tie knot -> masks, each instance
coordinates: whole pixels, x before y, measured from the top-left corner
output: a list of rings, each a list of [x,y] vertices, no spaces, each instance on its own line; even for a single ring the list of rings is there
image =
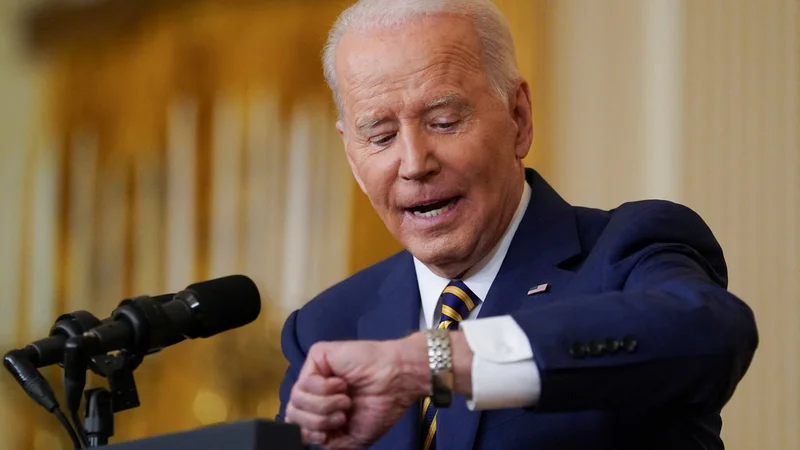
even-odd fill
[[[467,318],[470,313],[481,301],[461,280],[454,280],[449,283],[442,293],[441,297],[442,303],[442,315],[439,328],[458,329],[458,323]]]

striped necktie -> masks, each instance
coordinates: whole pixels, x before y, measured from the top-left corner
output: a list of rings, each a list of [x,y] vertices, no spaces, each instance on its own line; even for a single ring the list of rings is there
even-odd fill
[[[454,280],[444,290],[441,296],[441,318],[438,325],[438,329],[458,330],[460,322],[468,317],[470,313],[481,301],[462,281]],[[422,409],[422,450],[436,450],[437,408],[431,404],[431,397],[426,397],[423,402]]]

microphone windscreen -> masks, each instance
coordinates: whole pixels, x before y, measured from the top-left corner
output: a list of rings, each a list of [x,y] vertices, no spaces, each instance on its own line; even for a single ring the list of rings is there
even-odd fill
[[[261,308],[261,300],[257,286],[251,279],[243,275],[234,275],[196,283],[187,287],[186,291],[190,291],[198,303],[192,306],[193,310],[197,309],[194,313],[200,320],[200,326],[191,337],[209,337],[219,333],[251,323],[259,316]]]

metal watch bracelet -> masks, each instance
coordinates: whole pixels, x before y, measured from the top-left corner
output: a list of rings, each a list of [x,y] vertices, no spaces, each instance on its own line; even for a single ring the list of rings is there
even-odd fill
[[[433,329],[425,332],[428,348],[429,365],[432,377],[432,388],[431,401],[434,406],[439,407],[448,407],[452,404],[453,390],[452,354],[448,329]]]

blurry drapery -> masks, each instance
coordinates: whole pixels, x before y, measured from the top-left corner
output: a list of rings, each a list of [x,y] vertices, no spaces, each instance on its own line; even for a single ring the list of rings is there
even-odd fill
[[[31,41],[43,58],[47,90],[43,126],[26,160],[19,281],[16,316],[1,319],[17,329],[15,346],[45,334],[58,314],[82,308],[105,317],[122,298],[136,294],[174,292],[192,282],[233,273],[246,273],[258,283],[266,307],[258,323],[202,342],[185,343],[148,359],[136,373],[142,407],[119,414],[116,441],[191,428],[219,421],[274,414],[277,407],[276,391],[285,366],[278,348],[279,330],[286,313],[339,279],[399,249],[352,180],[333,125],[335,113],[322,78],[319,57],[327,30],[348,1],[209,1],[113,2],[70,10],[55,6],[33,21]],[[16,443],[13,448],[55,449],[64,442],[62,431],[4,378],[0,384],[14,402],[0,406],[12,421],[1,425],[4,438]],[[502,1],[520,44],[520,61],[524,74],[533,77],[541,43],[528,24],[540,2]],[[542,153],[535,148],[530,160],[543,165]],[[47,370],[52,383],[61,383],[57,370]]]
[[[7,227],[14,265],[0,274],[11,300],[1,304],[0,333],[8,347],[43,335],[59,312],[84,307],[104,315],[126,294],[177,290],[193,280],[234,272],[246,272],[258,281],[266,303],[262,323],[206,342],[187,343],[148,360],[138,375],[144,406],[120,416],[119,439],[189,428],[213,421],[275,412],[275,386],[283,368],[275,336],[283,315],[328,284],[398,249],[350,178],[333,127],[333,119],[318,60],[326,29],[348,0],[107,0],[82,3],[78,10],[39,21],[34,45],[48,54],[42,73],[51,89],[47,109],[51,131],[13,164],[25,172],[3,186],[21,185],[18,200],[2,201],[4,215],[24,224]],[[755,308],[764,339],[749,374],[724,414],[727,448],[795,449],[800,441],[798,395],[798,241],[796,229],[800,207],[798,56],[800,9],[797,0],[495,0],[511,21],[523,74],[531,81],[536,135],[528,164],[543,172],[569,201],[603,207],[645,196],[673,198],[694,206],[712,225],[730,258],[732,288]],[[63,433],[5,377],[0,377],[0,421],[0,434],[12,449],[56,449]]]
[[[348,1],[310,0],[293,2],[232,0],[111,2],[69,9],[56,4],[33,21],[31,41],[42,57],[47,89],[43,125],[26,160],[24,200],[18,213],[23,224],[20,238],[19,291],[14,316],[0,319],[17,331],[14,346],[44,334],[59,313],[82,308],[104,316],[125,296],[176,291],[191,282],[232,273],[246,273],[257,281],[266,307],[258,324],[201,342],[186,343],[149,359],[136,373],[143,407],[120,414],[115,440],[124,440],[244,417],[273,415],[277,406],[276,389],[284,368],[278,345],[278,332],[286,313],[337,280],[399,249],[352,180],[333,125],[334,113],[318,62],[327,29]],[[532,82],[537,120],[543,123],[541,62],[543,45],[541,37],[540,1],[506,0],[497,3],[508,14],[518,42],[521,69]],[[13,403],[0,406],[11,421],[0,425],[3,436],[17,448],[57,448],[64,434],[4,378],[0,386]],[[547,172],[543,140],[538,140],[528,161]],[[56,370],[48,370],[52,383],[61,381]]]
[[[23,223],[17,316],[3,318],[10,327],[17,324],[16,346],[46,333],[58,313],[84,308],[105,317],[121,299],[136,294],[174,292],[192,282],[233,273],[246,273],[258,283],[265,306],[259,323],[200,342],[186,343],[149,358],[136,372],[142,407],[119,414],[115,441],[157,434],[246,417],[272,417],[277,409],[277,387],[286,367],[279,350],[279,331],[286,313],[348,273],[352,183],[333,124],[334,116],[318,63],[325,32],[339,10],[330,2],[202,2],[145,2],[133,8],[122,5],[119,10],[91,9],[65,14],[56,8],[49,17],[61,34],[46,29],[35,41],[45,57],[49,91],[45,124],[28,160],[21,217]],[[64,433],[2,378],[13,404],[0,407],[23,412],[22,418],[5,424],[2,435],[16,448],[56,448]],[[48,373],[57,389],[61,379],[53,369]]]

